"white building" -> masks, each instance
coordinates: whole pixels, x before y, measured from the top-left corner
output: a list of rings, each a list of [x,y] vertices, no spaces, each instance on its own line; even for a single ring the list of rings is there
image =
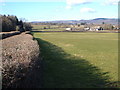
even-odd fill
[[[85,32],[86,31],[90,30],[90,28],[84,28]]]
[[[66,28],[66,31],[71,31],[73,29],[71,28]]]
[[[90,27],[90,31],[97,31],[102,30],[104,29],[100,26],[92,26],[94,27]]]

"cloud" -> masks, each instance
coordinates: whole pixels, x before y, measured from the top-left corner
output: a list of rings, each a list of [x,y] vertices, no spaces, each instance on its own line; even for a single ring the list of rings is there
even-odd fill
[[[88,12],[91,13],[95,13],[97,11],[91,8],[81,8],[80,11],[82,13]]]
[[[71,7],[77,5],[81,4],[85,4],[93,2],[93,0],[66,0],[66,4],[67,4],[66,8],[68,9],[73,8]]]
[[[0,0],[0,4],[2,2],[6,2],[4,0]]]
[[[73,7],[69,5],[68,6],[67,4],[66,9],[71,9]]]
[[[103,3],[106,5],[118,5],[118,3],[120,0],[107,0]]]
[[[4,1],[5,0],[0,0],[0,7],[5,6],[6,5]]]

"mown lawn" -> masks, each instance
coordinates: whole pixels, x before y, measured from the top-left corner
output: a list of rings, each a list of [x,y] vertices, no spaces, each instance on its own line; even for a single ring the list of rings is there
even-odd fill
[[[89,87],[87,88],[94,87],[107,87],[109,82],[109,81],[114,82],[114,81],[118,81],[118,34],[116,33],[82,33],[64,32],[54,32],[50,33],[33,33],[34,37],[38,40],[40,47],[41,51],[41,55],[43,59],[44,63],[43,78],[43,87],[54,87],[63,88],[67,87],[78,88]]]

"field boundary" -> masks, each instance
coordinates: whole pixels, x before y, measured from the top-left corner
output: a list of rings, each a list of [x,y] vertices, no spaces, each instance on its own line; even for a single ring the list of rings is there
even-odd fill
[[[4,32],[0,33],[0,39],[4,39],[12,36],[21,34],[21,32],[17,31],[13,31],[15,32]],[[31,32],[27,31],[29,32],[22,32],[28,34]]]
[[[101,33],[120,33],[120,32],[116,31],[30,31],[33,32],[88,32]]]

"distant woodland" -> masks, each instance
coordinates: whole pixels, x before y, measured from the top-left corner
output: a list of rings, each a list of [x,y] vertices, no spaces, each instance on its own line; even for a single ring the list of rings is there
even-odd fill
[[[11,15],[0,15],[0,21],[1,19],[0,23],[2,23],[0,25],[2,25],[2,32],[6,32],[15,31],[20,31],[21,32],[28,31],[32,30],[32,27],[30,23],[24,22],[23,21],[18,19],[17,16]]]

